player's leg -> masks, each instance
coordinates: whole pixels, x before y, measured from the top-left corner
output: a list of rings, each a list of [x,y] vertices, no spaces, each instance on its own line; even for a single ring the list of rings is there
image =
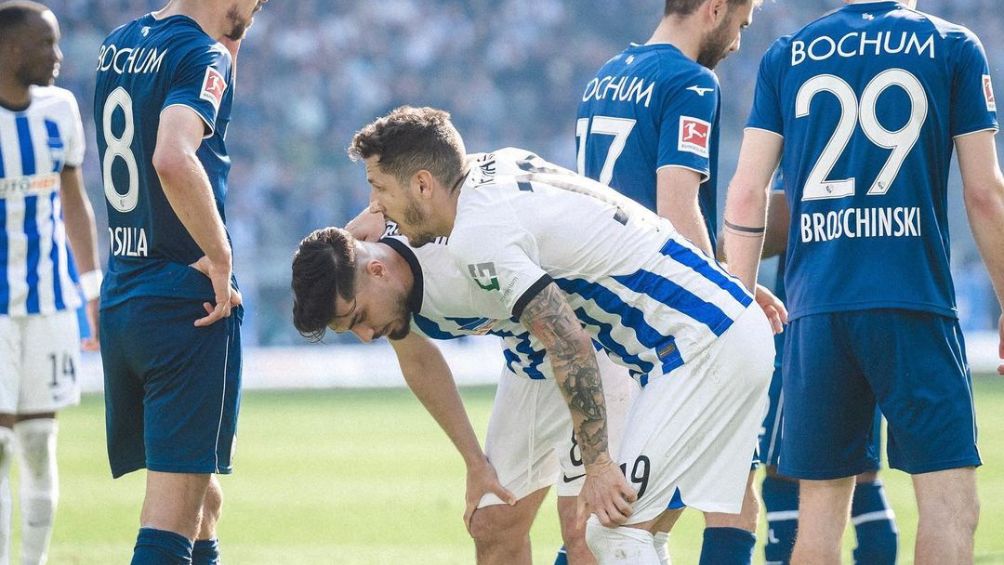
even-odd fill
[[[20,467],[21,548],[22,564],[45,563],[52,532],[59,491],[56,450],[58,428],[54,413],[20,416],[14,428]]]
[[[898,540],[898,532],[895,521],[895,515],[885,495],[885,491],[877,470],[859,474],[856,478],[851,510],[851,521],[855,530],[857,545],[853,552],[854,563],[864,565],[892,565],[896,563]],[[880,454],[882,416],[880,411],[876,410],[872,434],[872,442],[870,450]]]
[[[755,533],[759,514],[759,501],[753,486],[756,471],[751,469],[748,480],[740,514],[716,513],[705,513],[705,527],[700,561],[701,565],[724,564],[747,565],[751,563],[756,539]]]
[[[979,518],[979,502],[976,489],[975,467],[968,467],[912,475],[918,507],[919,519],[915,552],[917,565],[933,565],[943,563],[972,563],[974,534]]]
[[[16,419],[12,413],[0,414],[0,565],[8,565],[11,546],[11,523],[13,499],[11,495],[10,482],[10,470],[15,457],[15,438],[12,428]]]
[[[789,401],[784,404],[781,453],[778,471],[785,476],[800,479],[797,536],[791,559],[792,563],[822,565],[839,563],[842,537],[848,520],[855,475],[878,467],[877,454],[869,452],[872,425],[875,406],[871,390],[857,363],[855,342],[844,317],[839,314],[822,314],[802,317],[792,321],[786,331],[783,370],[783,397]]]
[[[682,513],[683,507],[664,511],[656,519],[613,528],[602,526],[594,514],[586,523],[586,540],[599,565],[671,565],[667,544],[669,532]]]
[[[531,564],[532,560],[529,529],[547,493],[547,487],[520,498],[514,506],[494,505],[477,508],[471,520],[471,534],[474,539],[478,565]]]
[[[23,324],[6,316],[0,316],[0,565],[8,565],[11,540],[11,526],[12,500],[10,488],[10,471],[15,455],[15,441],[13,427],[16,421],[16,415],[22,371],[22,332]]]
[[[764,553],[766,565],[777,565],[789,563],[795,542],[799,512],[799,481],[778,475],[776,466],[768,466],[762,485],[762,494],[767,524],[767,534]]]
[[[217,477],[213,475],[206,490],[201,511],[200,528],[193,546],[192,565],[218,565],[220,561],[219,542],[217,537],[216,526],[222,514],[223,495],[221,486]]]

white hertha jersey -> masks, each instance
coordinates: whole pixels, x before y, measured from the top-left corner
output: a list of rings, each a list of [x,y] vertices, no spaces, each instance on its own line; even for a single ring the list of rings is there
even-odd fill
[[[12,111],[0,106],[0,315],[15,316],[46,314],[79,307],[81,301],[74,282],[76,277],[67,246],[60,199],[60,174],[65,166],[78,167],[83,162],[85,144],[83,130],[76,101],[70,91],[55,87],[31,87],[31,105],[24,111]]]
[[[410,304],[412,312],[412,330],[435,340],[446,340],[475,335],[493,335],[502,338],[503,354],[507,368],[516,375],[535,380],[553,378],[553,373],[542,346],[516,319],[497,319],[484,317],[480,314],[490,306],[490,297],[486,296],[467,275],[457,269],[456,264],[443,241],[428,244],[420,248],[410,248],[405,237],[398,235],[395,226],[390,223],[381,242],[388,245],[405,258],[412,270],[415,282]]]
[[[507,147],[494,153],[472,155],[470,171],[460,190],[457,215],[447,246],[461,270],[472,279],[484,297],[490,298],[490,306],[481,311],[486,317],[518,319],[527,303],[552,281],[567,294],[570,305],[595,342],[601,343],[613,360],[627,367],[644,386],[649,377],[669,373],[697,356],[727,330],[754,300],[741,283],[675,231],[671,223],[604,185],[547,162],[529,151]]]

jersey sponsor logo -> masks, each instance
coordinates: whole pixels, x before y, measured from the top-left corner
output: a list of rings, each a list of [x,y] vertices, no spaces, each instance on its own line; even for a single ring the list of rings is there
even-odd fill
[[[715,89],[711,87],[701,87],[694,85],[687,88],[686,90],[695,92],[698,95],[702,97],[707,93],[712,91]]]
[[[46,194],[59,190],[60,186],[60,178],[59,173],[46,173],[38,175],[13,177],[14,178],[0,178],[0,199],[15,195]]]
[[[205,76],[200,95],[200,98],[208,101],[213,104],[214,108],[218,111],[227,85],[222,74],[212,67],[207,67]]]
[[[468,265],[468,269],[471,276],[478,286],[482,289],[487,291],[500,290],[500,285],[497,276],[497,272],[494,263],[488,262],[486,263],[472,264]]]
[[[709,122],[696,118],[681,115],[679,127],[679,137],[678,150],[693,153],[705,158],[709,158],[711,124]]]
[[[995,112],[997,111],[991,76],[989,75],[983,75],[982,79],[983,83],[983,89],[988,111]]]
[[[609,100],[613,102],[629,102],[638,105],[643,104],[647,109],[650,105],[654,91],[655,82],[647,81],[643,77],[625,76],[606,76],[593,78],[587,85],[582,97],[582,102]]]
[[[791,45],[791,67],[797,66],[807,61],[824,61],[834,57],[844,58],[865,57],[873,57],[898,54],[924,56],[934,59],[936,55],[935,35],[923,37],[914,32],[904,32],[880,31],[872,34],[865,32],[852,32],[837,38],[824,35],[811,40],[794,40]]]
[[[141,74],[158,73],[168,52],[166,49],[162,51],[157,48],[147,48],[119,47],[114,44],[102,45],[99,51],[99,56],[97,72],[113,72],[120,75],[125,74]]]

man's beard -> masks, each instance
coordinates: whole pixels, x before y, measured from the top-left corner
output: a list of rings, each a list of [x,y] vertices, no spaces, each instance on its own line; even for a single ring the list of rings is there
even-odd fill
[[[408,205],[404,212],[404,219],[410,230],[420,230],[427,225],[427,218],[413,199]],[[409,244],[414,247],[421,247],[435,240],[438,236],[428,231],[419,231],[412,235],[408,235]]]
[[[410,333],[410,328],[412,316],[407,305],[407,297],[403,297],[405,298],[395,306],[398,313],[397,319],[403,320],[404,322],[401,328],[396,329],[387,334],[387,338],[391,340],[399,340],[407,337]]]
[[[706,38],[702,45],[698,55],[697,62],[709,69],[714,69],[727,55],[732,42],[728,38],[731,21],[731,18],[728,18]]]
[[[224,35],[229,39],[235,41],[243,39],[251,23],[250,19],[245,20],[245,19],[241,17],[236,6],[232,6],[227,13],[227,18],[232,27],[230,32]]]

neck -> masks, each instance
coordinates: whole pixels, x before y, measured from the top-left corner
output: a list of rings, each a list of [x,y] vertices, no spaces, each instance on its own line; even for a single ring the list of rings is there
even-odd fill
[[[409,297],[414,286],[414,275],[410,266],[402,255],[389,246],[383,243],[376,243],[373,250],[374,254],[393,272],[392,280],[400,280],[406,294]]]
[[[689,58],[696,61],[701,47],[701,37],[690,17],[678,17],[674,15],[663,18],[651,37],[645,45],[660,44],[669,44],[675,46]]]
[[[22,108],[28,106],[31,100],[30,87],[22,84],[15,79],[13,71],[5,70],[0,74],[4,79],[0,79],[0,103],[9,108]]]
[[[219,2],[208,2],[197,0],[171,0],[165,7],[154,13],[154,17],[161,19],[176,15],[184,15],[194,20],[208,36],[218,40],[223,37],[226,32],[225,25],[225,18],[221,17],[223,8],[219,7]]]

